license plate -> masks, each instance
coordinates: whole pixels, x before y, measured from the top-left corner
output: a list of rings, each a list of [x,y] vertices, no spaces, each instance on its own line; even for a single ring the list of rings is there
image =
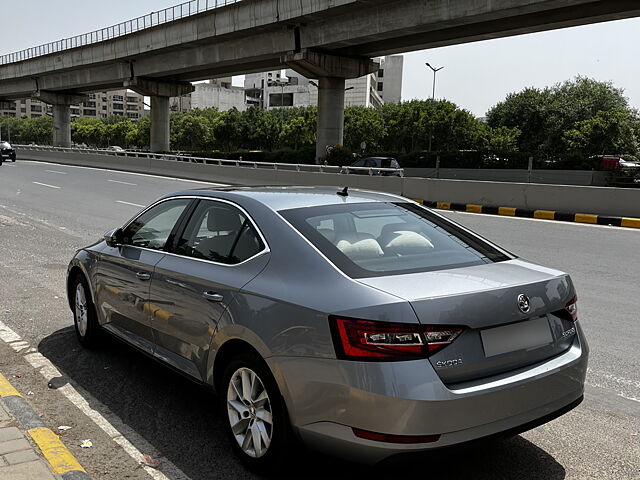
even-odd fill
[[[486,358],[489,357],[519,350],[535,348],[552,343],[553,339],[547,317],[540,318],[480,331]]]

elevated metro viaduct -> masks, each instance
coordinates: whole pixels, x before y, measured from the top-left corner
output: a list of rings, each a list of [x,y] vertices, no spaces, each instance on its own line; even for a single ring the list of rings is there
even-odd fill
[[[640,15],[640,2],[635,0],[243,0],[231,4],[112,38],[78,46],[78,37],[56,42],[64,47],[50,54],[48,48],[39,48],[28,54],[11,54],[0,58],[0,101],[32,96],[54,106],[54,146],[70,146],[70,105],[81,101],[87,93],[126,88],[151,97],[151,151],[169,151],[169,97],[192,92],[191,82],[215,77],[257,72],[289,66],[307,77],[319,79],[317,158],[323,157],[327,145],[341,144],[343,140],[344,79],[360,77],[378,68],[370,58],[377,56],[631,17]],[[95,32],[96,39],[105,38],[112,28]]]

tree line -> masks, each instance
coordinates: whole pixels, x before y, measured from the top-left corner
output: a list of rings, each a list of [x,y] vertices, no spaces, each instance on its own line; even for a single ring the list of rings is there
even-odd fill
[[[614,154],[638,155],[640,139],[640,114],[630,107],[623,91],[606,82],[578,77],[572,80],[544,89],[528,88],[512,94],[488,111],[486,119],[478,119],[470,112],[447,100],[408,101],[397,104],[387,104],[380,108],[348,107],[345,111],[344,151],[365,154],[385,152],[399,156],[425,152],[431,145],[431,152],[415,158],[426,159],[434,155],[461,152],[479,152],[486,158],[508,158],[510,154],[530,155],[541,161],[568,161],[597,155]],[[171,145],[173,150],[202,152],[277,151],[281,150],[308,151],[314,146],[317,117],[316,107],[263,110],[252,106],[247,111],[206,109],[172,114],[170,119]],[[72,122],[72,138],[75,143],[95,147],[114,145],[130,148],[148,149],[150,133],[150,120],[144,117],[136,123],[121,117],[98,119],[85,117]],[[52,134],[52,119],[46,116],[32,119],[0,118],[0,127],[5,138],[9,127],[14,143],[50,143]]]

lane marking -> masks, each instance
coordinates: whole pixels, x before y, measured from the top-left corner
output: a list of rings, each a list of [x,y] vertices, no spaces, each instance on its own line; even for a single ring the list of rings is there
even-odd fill
[[[66,175],[69,173],[63,172],[52,170],[45,170],[45,172],[57,174]]]
[[[146,205],[142,205],[134,203],[123,201],[117,200],[119,201],[115,201],[115,203],[118,203],[126,205],[133,206],[137,207],[142,208],[146,207]]]
[[[121,181],[109,179],[107,181],[109,182],[121,184],[133,186],[137,186],[138,185],[133,183]]]
[[[40,449],[44,456],[47,460],[56,474],[63,475],[70,472],[82,472],[86,473],[86,471],[69,451],[56,434],[48,428],[34,428],[27,431]]]
[[[0,397],[7,397],[14,396],[21,397],[21,395],[8,381],[1,373],[0,375]]]
[[[69,382],[55,390],[61,393],[85,415],[89,418],[116,443],[138,464],[143,456],[143,452],[161,460],[161,471],[145,465],[140,465],[150,477],[156,480],[190,480],[188,476],[177,467],[145,439],[126,424],[106,406],[88,392],[80,387],[75,387]],[[49,382],[52,378],[64,376],[51,362],[34,348],[30,346],[23,358]],[[16,351],[22,350],[24,342],[21,337],[0,320],[0,340],[4,341]],[[20,347],[14,348],[14,343],[19,343]],[[98,410],[105,413],[100,414]]]
[[[22,160],[21,163],[30,164],[65,166],[67,168],[74,168],[94,170],[121,174],[132,175],[155,178],[161,178],[180,182],[193,183],[201,185],[216,186],[224,187],[225,186],[232,186],[228,184],[212,182],[208,182],[186,179],[182,179],[174,177],[159,175],[147,174],[117,170],[92,167],[81,166],[49,162],[44,162],[32,160]]]
[[[61,187],[57,186],[55,186],[43,183],[33,181],[32,183],[38,185],[50,188],[57,189],[61,189]]]

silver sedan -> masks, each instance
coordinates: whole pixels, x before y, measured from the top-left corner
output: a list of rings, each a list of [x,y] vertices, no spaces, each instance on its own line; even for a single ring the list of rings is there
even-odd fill
[[[248,467],[265,470],[275,465],[296,441],[352,460],[375,463],[401,453],[426,451],[500,434],[515,434],[542,424],[572,409],[582,401],[589,349],[578,322],[576,290],[568,274],[528,263],[431,210],[402,197],[365,191],[311,187],[241,187],[184,191],[163,197],[122,226],[107,233],[103,240],[77,252],[68,268],[68,295],[80,344],[94,347],[106,331],[218,392],[231,444]]]

